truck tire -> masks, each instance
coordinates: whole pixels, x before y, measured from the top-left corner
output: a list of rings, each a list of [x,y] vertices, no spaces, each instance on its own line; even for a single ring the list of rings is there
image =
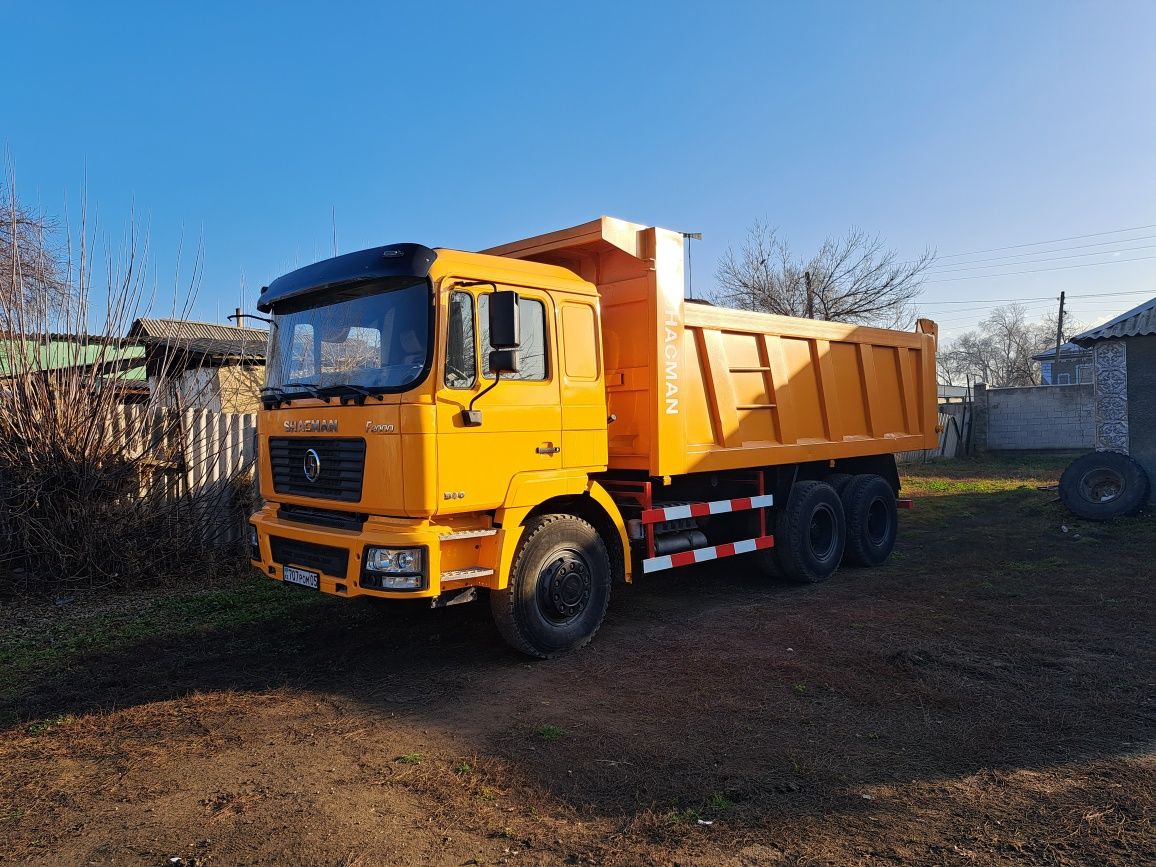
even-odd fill
[[[1135,514],[1148,499],[1149,481],[1143,468],[1130,456],[1116,452],[1105,451],[1088,453],[1076,459],[1064,470],[1059,483],[1060,500],[1066,508],[1078,517],[1090,520],[1108,520],[1116,517]]]
[[[828,474],[822,480],[831,486],[842,496],[846,486],[856,477],[851,474],[838,472]]]
[[[585,646],[599,629],[607,609],[611,586],[610,560],[604,541],[589,523],[573,515],[553,514],[535,518],[526,525],[513,560],[508,588],[490,593],[491,611],[499,632],[511,646],[527,655],[543,659],[556,657]]]
[[[836,571],[843,556],[846,538],[846,523],[840,497],[830,485],[817,481],[801,481],[793,485],[785,508],[779,510],[776,522],[775,547],[778,570],[785,579],[797,583],[812,583],[823,581]]]
[[[885,562],[892,552],[897,536],[898,520],[895,494],[890,484],[880,476],[871,474],[855,475],[841,493],[847,528],[847,539],[844,554],[844,563],[855,566],[878,566]]]

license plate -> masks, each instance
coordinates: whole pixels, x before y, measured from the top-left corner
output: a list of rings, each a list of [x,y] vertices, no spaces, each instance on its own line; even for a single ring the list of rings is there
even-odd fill
[[[298,568],[291,566],[285,566],[283,570],[283,578],[286,583],[290,583],[316,590],[319,588],[319,573]]]

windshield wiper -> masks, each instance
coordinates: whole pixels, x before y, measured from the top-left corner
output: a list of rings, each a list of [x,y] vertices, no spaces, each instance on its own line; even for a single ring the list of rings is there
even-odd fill
[[[319,385],[315,383],[301,382],[284,383],[280,390],[283,394],[287,388],[299,388],[304,390],[312,397],[323,400],[328,403],[330,398],[324,393]]]
[[[376,396],[380,398],[380,394],[364,387],[350,383],[342,383],[326,387],[325,390],[335,393],[339,393],[343,390],[349,390],[365,398]]]

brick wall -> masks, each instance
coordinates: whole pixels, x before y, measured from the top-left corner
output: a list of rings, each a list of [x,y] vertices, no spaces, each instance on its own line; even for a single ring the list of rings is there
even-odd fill
[[[981,450],[1092,450],[1095,442],[1094,407],[1094,388],[1091,384],[990,389],[978,384],[975,390],[976,429],[975,434],[976,446]]]

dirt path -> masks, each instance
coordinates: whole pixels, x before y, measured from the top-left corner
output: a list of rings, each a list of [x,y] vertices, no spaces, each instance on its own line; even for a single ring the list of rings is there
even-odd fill
[[[123,645],[75,655],[0,697],[14,723],[0,737],[0,863],[47,864],[272,864],[556,864],[1139,863],[1156,861],[1153,672],[1153,523],[1075,528],[1034,485],[922,472],[919,509],[906,517],[896,561],[885,569],[845,571],[825,585],[797,589],[766,585],[738,561],[620,589],[597,642],[577,656],[535,664],[510,653],[494,634],[482,607],[442,611],[340,602],[297,605],[275,619],[238,617],[225,628],[197,609]]]

